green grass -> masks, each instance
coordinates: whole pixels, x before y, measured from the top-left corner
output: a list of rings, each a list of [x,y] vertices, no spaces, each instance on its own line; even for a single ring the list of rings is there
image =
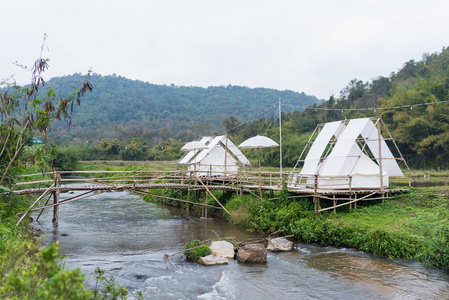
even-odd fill
[[[170,170],[176,168],[175,162],[168,162],[146,161],[80,161],[77,171],[157,171]]]
[[[412,188],[409,194],[398,195],[396,199],[378,203],[367,202],[358,204],[357,210],[349,210],[347,206],[337,209],[337,215],[327,211],[315,219],[311,199],[294,200],[290,199],[286,200],[262,201],[253,199],[248,195],[242,197],[234,196],[228,203],[226,207],[232,213],[228,220],[233,224],[245,227],[252,231],[265,232],[272,232],[276,230],[285,229],[287,234],[294,234],[296,238],[308,243],[315,243],[340,247],[347,247],[376,254],[381,256],[412,259],[443,269],[449,269],[449,187],[433,187],[429,188]]]

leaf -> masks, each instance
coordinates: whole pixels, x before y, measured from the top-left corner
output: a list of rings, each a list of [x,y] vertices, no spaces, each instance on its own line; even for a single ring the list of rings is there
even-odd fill
[[[0,190],[2,190],[6,192],[11,192],[11,191],[8,187],[0,186]]]

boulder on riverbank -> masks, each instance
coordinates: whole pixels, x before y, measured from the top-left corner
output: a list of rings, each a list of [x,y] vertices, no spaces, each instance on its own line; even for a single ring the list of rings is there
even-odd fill
[[[294,245],[293,242],[290,241],[283,237],[279,237],[277,238],[269,239],[268,242],[267,250],[274,252],[281,252],[290,251],[292,250]]]
[[[234,245],[229,242],[225,241],[213,241],[209,247],[213,255],[217,257],[228,258],[234,258],[235,254],[234,247]]]
[[[200,257],[197,262],[200,264],[207,266],[217,265],[228,264],[229,260],[226,258],[214,256],[213,254],[202,257]]]
[[[237,260],[241,263],[266,263],[267,261],[267,250],[264,245],[260,244],[249,244],[239,248],[237,255]]]

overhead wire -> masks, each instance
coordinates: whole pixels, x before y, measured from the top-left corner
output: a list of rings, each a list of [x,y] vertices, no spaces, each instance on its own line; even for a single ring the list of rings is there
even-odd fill
[[[399,106],[381,107],[358,108],[330,108],[320,107],[306,106],[302,106],[287,104],[282,103],[281,105],[287,107],[303,109],[308,109],[324,111],[371,111],[371,110],[375,112],[378,110],[382,110],[397,109],[407,108],[412,109],[412,107],[422,106],[426,106],[436,104],[445,103],[449,102],[449,100],[445,100],[441,101],[437,101],[424,103],[412,104],[403,105]]]

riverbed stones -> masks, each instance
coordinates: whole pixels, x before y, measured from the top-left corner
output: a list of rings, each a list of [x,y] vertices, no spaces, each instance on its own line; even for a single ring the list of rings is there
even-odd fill
[[[197,262],[200,264],[207,266],[219,265],[228,264],[229,260],[227,258],[219,257],[216,256],[212,254],[204,257],[200,257]]]
[[[227,258],[229,259],[234,258],[235,254],[234,247],[234,245],[229,242],[225,241],[213,241],[210,246],[211,253],[217,257]]]
[[[267,250],[264,245],[260,244],[249,244],[239,248],[237,255],[237,260],[241,263],[265,263],[267,260]]]
[[[267,250],[274,252],[279,252],[290,251],[292,250],[294,245],[293,242],[290,241],[283,237],[279,237],[277,238],[269,239],[268,242]]]

